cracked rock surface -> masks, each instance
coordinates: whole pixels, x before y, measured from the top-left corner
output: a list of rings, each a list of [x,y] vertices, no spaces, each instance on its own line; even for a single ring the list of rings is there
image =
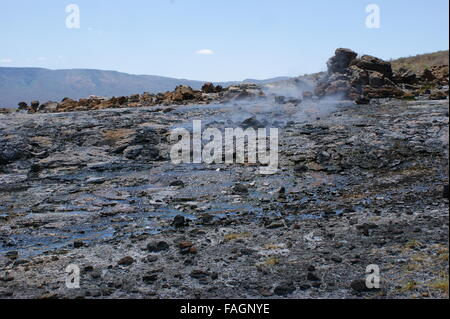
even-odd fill
[[[256,102],[244,105],[147,107],[51,114],[0,114],[0,298],[385,298],[448,298],[448,199],[442,195],[448,179],[448,100],[426,101],[373,100],[371,104],[362,106],[340,102],[324,111],[312,102],[300,106],[288,103],[267,107]],[[200,119],[206,127],[222,128],[245,126],[279,127],[279,169],[274,175],[261,175],[256,164],[173,164],[170,160],[170,131],[176,127],[189,127],[194,119]],[[363,284],[369,264],[380,268],[380,289],[369,289]],[[73,264],[81,269],[80,289],[66,288],[66,267]]]

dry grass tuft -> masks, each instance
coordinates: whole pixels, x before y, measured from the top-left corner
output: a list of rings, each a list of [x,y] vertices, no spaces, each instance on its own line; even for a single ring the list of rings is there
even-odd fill
[[[449,65],[449,51],[447,50],[445,51],[440,51],[433,53],[428,54],[424,54],[408,57],[398,59],[390,61],[392,64],[394,70],[397,70],[401,68],[405,68],[411,70],[417,74],[421,74],[424,69],[439,65]]]
[[[234,233],[228,234],[224,236],[224,240],[227,241],[237,240],[251,237],[252,236],[251,233],[247,232],[243,233]]]

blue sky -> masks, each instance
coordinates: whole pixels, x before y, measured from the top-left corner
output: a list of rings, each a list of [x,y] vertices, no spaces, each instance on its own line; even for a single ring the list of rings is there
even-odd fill
[[[25,67],[42,67],[54,69],[69,68],[89,68],[113,70],[137,74],[149,74],[210,81],[241,80],[247,78],[266,78],[278,76],[292,76],[324,70],[326,61],[337,47],[348,47],[360,53],[372,54],[385,59],[443,50],[449,48],[448,19],[448,0],[341,0],[125,0],[2,0],[0,8],[0,66]],[[64,8],[72,3],[80,7],[80,29],[67,29],[65,23],[67,14]],[[380,7],[380,29],[370,29],[366,27],[366,6],[372,3]]]

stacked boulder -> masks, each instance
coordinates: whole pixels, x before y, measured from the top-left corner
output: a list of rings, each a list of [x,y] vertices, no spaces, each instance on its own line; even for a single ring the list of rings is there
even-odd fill
[[[164,100],[170,102],[180,102],[194,100],[200,100],[201,98],[201,92],[197,91],[194,91],[191,87],[182,85],[181,86],[177,86],[175,90],[172,92],[167,92],[164,96]]]
[[[402,97],[406,94],[394,81],[394,74],[390,63],[369,55],[358,57],[357,53],[349,49],[340,48],[336,50],[335,55],[327,62],[328,71],[324,78],[320,80],[315,90],[315,94],[319,97],[330,96],[336,96],[345,99],[350,99],[354,100],[358,103],[366,103],[374,98]]]
[[[213,83],[209,82],[206,82],[202,87],[202,92],[208,94],[219,93],[223,91],[223,87],[219,85],[215,86]]]

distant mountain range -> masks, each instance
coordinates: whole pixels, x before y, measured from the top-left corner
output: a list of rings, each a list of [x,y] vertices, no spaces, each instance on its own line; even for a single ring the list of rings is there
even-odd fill
[[[29,102],[35,100],[42,102],[53,101],[61,101],[65,96],[74,99],[85,98],[93,95],[109,97],[116,96],[123,96],[147,92],[154,93],[171,91],[178,85],[188,85],[195,89],[199,89],[206,81],[198,81],[149,75],[135,75],[113,71],[108,71],[89,69],[52,70],[40,68],[12,68],[0,67],[0,107],[14,108],[20,101]],[[215,83],[225,86],[246,82],[263,84],[288,79],[287,77],[280,77],[272,79],[260,80],[249,79],[243,81]]]

